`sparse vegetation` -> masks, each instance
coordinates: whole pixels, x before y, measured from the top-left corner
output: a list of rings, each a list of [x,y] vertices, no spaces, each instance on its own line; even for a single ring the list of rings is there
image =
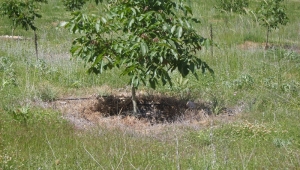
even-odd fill
[[[299,67],[300,63],[299,14],[299,1],[283,1],[289,21],[286,26],[275,30],[269,40],[272,48],[264,49],[265,30],[249,16],[234,13],[227,15],[215,10],[216,1],[189,1],[195,16],[200,16],[201,24],[195,24],[196,32],[205,37],[209,37],[209,26],[213,25],[214,41],[217,45],[212,58],[209,46],[201,50],[197,56],[204,60],[215,72],[214,77],[197,70],[199,81],[192,74],[182,78],[178,71],[169,74],[174,81],[174,86],[157,84],[155,93],[148,84],[138,90],[145,96],[165,95],[177,100],[188,100],[200,108],[204,108],[203,112],[195,112],[193,107],[183,109],[190,117],[180,117],[177,121],[150,123],[132,116],[115,114],[105,117],[93,109],[94,104],[85,99],[94,94],[100,98],[130,92],[131,88],[127,86],[130,76],[119,76],[123,71],[115,67],[100,75],[86,73],[85,63],[76,59],[70,61],[69,49],[75,36],[64,29],[57,28],[58,24],[71,18],[70,13],[66,11],[62,1],[50,0],[39,11],[44,17],[35,21],[40,37],[40,60],[36,60],[34,56],[35,51],[30,40],[1,39],[0,50],[0,169],[178,169],[250,169],[297,169],[300,165],[300,137],[299,133],[300,80]],[[11,33],[10,20],[3,18],[0,22],[0,35],[6,35]],[[99,14],[98,6],[88,0],[82,10],[92,14]],[[13,34],[28,37],[33,35],[17,27]],[[201,117],[195,114],[212,112],[213,113]],[[251,1],[253,6],[259,6],[259,3]],[[124,94],[120,101],[127,99]],[[72,102],[64,99],[72,98]]]

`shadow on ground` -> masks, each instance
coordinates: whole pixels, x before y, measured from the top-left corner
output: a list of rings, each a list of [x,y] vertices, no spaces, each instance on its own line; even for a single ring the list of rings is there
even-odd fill
[[[182,121],[186,121],[190,120],[199,121],[205,118],[211,114],[210,108],[207,104],[203,103],[192,103],[191,101],[181,100],[177,99],[173,97],[161,96],[155,96],[155,95],[139,97],[137,102],[138,108],[138,113],[135,115],[133,115],[133,109],[132,102],[130,97],[120,97],[110,95],[112,96],[107,96],[97,97],[98,101],[95,105],[94,110],[100,112],[104,117],[111,116],[119,116],[123,117],[130,116],[134,116],[139,119],[142,119],[149,122],[153,125],[153,124],[164,123],[172,123]]]

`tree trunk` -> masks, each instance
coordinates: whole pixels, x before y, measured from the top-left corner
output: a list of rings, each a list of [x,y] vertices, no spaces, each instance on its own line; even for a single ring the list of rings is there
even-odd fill
[[[132,98],[133,110],[133,114],[136,115],[137,115],[138,111],[137,104],[136,93],[136,89],[133,85],[132,88]]]
[[[213,57],[214,56],[213,51],[214,42],[213,41],[213,31],[212,24],[210,24],[210,31],[211,45],[211,56]]]
[[[269,47],[269,43],[268,45],[269,41],[269,37],[270,27],[267,27],[267,36],[265,48],[267,50]]]
[[[38,46],[37,41],[37,34],[35,30],[34,31],[34,38],[35,50],[36,56],[36,60],[38,60],[38,47],[37,44]]]

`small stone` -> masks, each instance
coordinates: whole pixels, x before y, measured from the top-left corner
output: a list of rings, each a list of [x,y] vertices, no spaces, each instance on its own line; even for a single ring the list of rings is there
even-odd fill
[[[58,158],[56,161],[55,159],[55,164],[58,165],[60,164],[60,160]]]
[[[195,103],[191,101],[188,101],[186,105],[189,109],[195,109],[196,107]]]

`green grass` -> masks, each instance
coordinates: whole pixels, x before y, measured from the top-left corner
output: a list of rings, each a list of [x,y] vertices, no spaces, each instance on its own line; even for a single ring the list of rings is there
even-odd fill
[[[271,32],[270,42],[276,45],[276,49],[265,50],[261,49],[243,50],[238,46],[246,41],[251,41],[255,43],[264,43],[266,30],[253,20],[251,15],[242,15],[230,13],[221,13],[213,8],[215,1],[191,1],[195,16],[199,16],[202,23],[196,26],[199,33],[205,37],[209,37],[211,23],[213,27],[214,41],[217,45],[214,49],[214,56],[211,56],[210,48],[204,48],[199,56],[213,68],[215,73],[214,77],[208,74],[200,75],[198,81],[191,75],[187,77],[189,83],[185,84],[180,83],[178,74],[174,72],[174,87],[164,86],[159,87],[156,91],[176,97],[186,97],[191,94],[190,99],[215,102],[217,108],[232,107],[242,103],[246,105],[243,113],[235,117],[235,121],[225,124],[217,119],[212,122],[213,126],[204,127],[200,130],[188,129],[182,130],[174,125],[167,133],[174,138],[169,139],[157,138],[130,133],[123,130],[110,130],[98,127],[90,131],[77,130],[61,117],[61,113],[55,111],[34,106],[31,101],[38,100],[49,100],[68,95],[81,95],[91,92],[94,88],[107,85],[115,89],[125,87],[128,81],[128,77],[119,77],[119,70],[115,69],[100,75],[87,75],[83,62],[75,59],[71,61],[69,51],[72,39],[76,36],[61,28],[56,28],[57,23],[68,20],[70,13],[65,11],[60,0],[49,0],[48,4],[44,5],[41,11],[44,16],[36,21],[38,26],[40,61],[35,60],[34,43],[30,40],[19,41],[7,40],[0,40],[0,151],[0,169],[161,169],[194,169],[297,169],[300,165],[300,101],[300,54],[294,49],[285,49],[281,47],[300,47],[299,12],[300,3],[296,1],[285,1],[288,10],[289,24]],[[9,20],[0,18],[0,35],[11,34]],[[34,33],[17,29],[14,34],[32,38]],[[96,7],[89,3],[84,10],[97,13]],[[142,87],[149,91],[149,87]]]

